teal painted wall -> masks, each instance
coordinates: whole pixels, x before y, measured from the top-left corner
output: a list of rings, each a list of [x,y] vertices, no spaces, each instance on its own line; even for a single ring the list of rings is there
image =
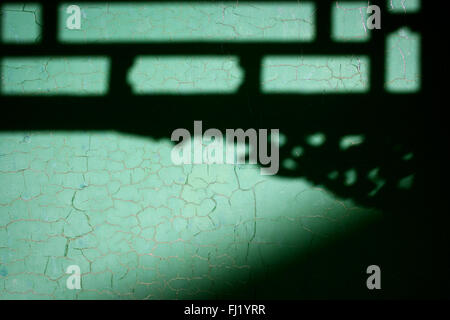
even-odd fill
[[[293,256],[305,254],[323,245],[335,237],[378,220],[383,214],[376,210],[359,206],[301,178],[288,179],[276,176],[261,176],[259,168],[249,165],[172,165],[170,158],[171,142],[167,139],[158,140],[112,132],[1,132],[0,137],[0,299],[149,299],[214,297],[216,292],[232,289],[253,280],[261,273],[268,272]],[[163,4],[154,10],[128,5],[117,8],[82,6],[82,30],[73,32],[60,23],[59,39],[63,42],[143,41],[217,38],[232,41],[258,40],[315,41],[313,5],[300,3],[292,5],[248,6],[244,5],[190,6],[181,14]],[[24,58],[8,57],[1,60],[2,80],[1,92],[6,95],[47,94],[101,95],[107,93],[108,59],[76,58]],[[356,57],[320,57],[298,56],[285,60],[272,57],[261,81],[266,90],[350,93],[369,89],[370,60],[364,58],[362,69]],[[172,61],[143,58],[135,66],[128,79],[137,92],[233,92],[243,74],[232,59],[179,57]],[[386,89],[396,91],[414,91],[420,88],[419,48],[416,37],[400,31],[389,39]],[[6,4],[2,8],[3,42],[40,42],[40,12],[36,6],[15,6]],[[366,41],[368,36],[360,22],[362,7],[336,7],[333,23],[336,41]],[[82,290],[68,290],[66,268],[71,265],[79,265],[82,275]],[[164,19],[147,19],[146,10]],[[140,29],[130,35],[132,23]],[[398,0],[389,4],[399,9]],[[204,27],[212,22],[214,28]]]

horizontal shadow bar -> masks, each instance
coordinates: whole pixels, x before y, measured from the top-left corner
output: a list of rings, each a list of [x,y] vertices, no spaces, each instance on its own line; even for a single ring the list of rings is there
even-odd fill
[[[299,94],[295,93],[280,93],[260,94],[254,95],[255,99],[263,98],[264,99],[275,99],[280,102],[291,102],[294,100],[305,100],[317,102],[333,102],[340,103],[348,101],[369,100],[373,100],[376,98],[379,102],[386,98],[393,99],[399,99],[406,104],[409,100],[413,101],[422,95],[420,91],[405,94],[384,92],[384,94],[358,93],[312,93],[314,94],[303,93]],[[151,102],[158,101],[170,103],[177,103],[188,104],[196,101],[203,102],[213,101],[216,99],[226,100],[227,103],[232,102],[240,103],[243,95],[237,94],[178,94],[159,94],[143,94],[126,96],[126,100],[130,103],[134,102],[138,105],[147,104]],[[30,95],[0,95],[0,102],[5,103],[23,103],[27,104],[40,103],[58,104],[64,101],[70,101],[72,103],[85,103],[83,104],[106,102],[109,96],[90,96],[58,95]],[[190,108],[196,108],[193,104]],[[277,108],[284,106],[278,105]]]
[[[111,97],[67,97],[55,96],[29,97],[25,96],[1,97],[0,102],[5,109],[16,105],[16,112],[3,115],[1,131],[24,130],[129,130],[140,132],[151,132],[155,127],[164,128],[165,136],[171,132],[169,128],[192,126],[192,121],[202,119],[211,127],[215,126],[229,128],[272,127],[288,125],[294,127],[320,127],[327,123],[333,126],[341,126],[364,129],[369,123],[380,119],[376,124],[382,134],[386,128],[381,125],[385,122],[392,122],[395,127],[402,123],[413,126],[407,119],[411,117],[419,117],[427,111],[423,108],[417,106],[417,101],[423,101],[423,93],[408,95],[374,95],[366,94],[340,95],[336,94],[324,95],[281,95],[277,94],[261,95],[248,98],[247,95],[191,95],[187,96],[171,95],[148,97],[144,96],[128,97],[123,96]],[[390,104],[379,103],[389,97]]]
[[[307,54],[346,55],[370,54],[371,47],[370,42],[366,43],[336,43],[332,42],[322,43],[309,43],[263,42],[241,43],[207,42],[159,42],[155,43],[131,43],[73,44],[69,43],[65,44],[57,44],[51,47],[35,45],[14,44],[0,45],[0,55],[3,56],[13,55],[18,56],[60,56],[99,55],[109,55],[111,56],[120,54],[135,55],[159,55],[163,54],[170,55],[219,55],[223,54],[250,55],[256,54],[260,55],[271,54]]]

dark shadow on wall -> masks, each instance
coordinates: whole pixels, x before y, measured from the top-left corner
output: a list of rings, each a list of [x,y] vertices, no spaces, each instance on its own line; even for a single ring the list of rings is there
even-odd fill
[[[250,128],[277,128],[288,140],[280,151],[281,176],[304,177],[314,183],[325,187],[342,197],[353,199],[362,204],[380,207],[394,205],[411,196],[408,188],[417,189],[421,178],[417,168],[423,160],[424,138],[428,129],[423,117],[427,86],[426,49],[421,57],[423,80],[421,91],[411,94],[388,94],[384,88],[386,36],[404,25],[425,37],[420,13],[396,16],[383,12],[383,29],[372,31],[371,41],[363,43],[336,43],[330,40],[332,1],[316,1],[316,39],[311,43],[187,43],[135,44],[131,43],[87,44],[60,44],[57,40],[57,14],[58,2],[43,2],[43,26],[42,43],[31,45],[18,44],[14,45],[2,44],[2,56],[109,56],[111,63],[108,95],[99,97],[73,96],[0,96],[2,106],[18,106],[18,111],[3,116],[2,130],[115,130],[158,138],[169,137],[175,128],[193,128],[193,120],[203,120],[203,129]],[[141,54],[152,55],[238,55],[246,78],[236,95],[134,95],[126,79],[136,56]],[[262,94],[260,86],[262,58],[268,54],[367,55],[370,61],[370,91],[364,94]],[[357,135],[365,139],[362,144],[344,149],[340,148],[341,138]],[[319,133],[326,138],[321,146],[311,146],[307,142],[310,136]],[[303,150],[301,156],[293,154],[298,146]],[[373,1],[384,9],[385,1]],[[284,167],[286,160],[290,161],[291,168]]]
[[[304,299],[441,299],[448,296],[449,283],[446,269],[437,258],[443,254],[429,237],[417,236],[424,233],[427,228],[432,228],[432,221],[426,220],[413,213],[408,219],[400,219],[397,212],[388,212],[379,221],[361,226],[329,238],[323,243],[301,254],[295,255],[276,264],[265,261],[266,265],[253,272],[248,280],[238,285],[229,286],[224,285],[222,289],[204,298],[233,299],[270,299],[281,300]],[[374,264],[381,268],[381,290],[369,290],[365,284],[369,276],[366,272],[367,267]],[[257,245],[252,245],[253,250],[258,250]]]
[[[383,30],[374,32],[370,42],[358,44],[335,44],[329,39],[330,21],[330,2],[317,0],[317,39],[312,44],[225,44],[221,43],[171,44],[116,44],[62,45],[56,42],[56,3],[44,3],[44,32],[42,45],[1,45],[2,56],[25,56],[108,55],[111,59],[110,91],[106,97],[22,96],[0,96],[2,108],[14,111],[2,115],[2,131],[61,130],[113,130],[159,138],[168,138],[175,128],[193,128],[193,120],[203,120],[203,128],[279,128],[287,141],[280,150],[280,163],[289,158],[294,165],[290,168],[281,167],[279,174],[288,177],[302,177],[333,192],[340,197],[353,200],[358,204],[383,210],[383,221],[334,239],[327,246],[301,257],[295,257],[275,269],[263,272],[242,288],[216,293],[215,297],[302,298],[371,298],[442,297],[441,289],[447,278],[442,275],[434,254],[441,256],[444,237],[432,224],[439,213],[440,182],[438,165],[441,154],[440,133],[434,124],[434,114],[427,110],[436,106],[429,100],[431,71],[428,64],[433,54],[426,50],[428,41],[422,14],[395,16],[383,13]],[[126,76],[136,54],[180,55],[211,54],[239,55],[241,65],[245,73],[245,82],[235,95],[172,95],[134,96],[126,81]],[[268,53],[329,55],[338,54],[368,54],[371,63],[370,90],[367,94],[318,94],[314,95],[262,94],[259,87],[261,58]],[[385,36],[404,25],[421,33],[422,88],[413,94],[389,94],[384,90]],[[388,269],[386,287],[379,293],[369,292],[365,287],[365,267],[378,261]],[[342,138],[351,135],[364,136],[363,142],[343,150],[340,146]],[[308,144],[308,138],[319,132],[327,139],[319,146]],[[300,146],[303,153],[297,157],[294,150]],[[371,1],[385,8],[385,1]],[[426,12],[426,4],[422,2],[422,12]]]

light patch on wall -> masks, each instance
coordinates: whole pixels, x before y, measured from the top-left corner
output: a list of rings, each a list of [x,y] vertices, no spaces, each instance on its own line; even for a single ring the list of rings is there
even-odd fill
[[[348,170],[343,174],[345,175],[345,179],[344,184],[347,186],[351,186],[355,184],[357,180],[357,172],[354,168]]]
[[[412,158],[413,160],[414,154],[411,152],[406,154],[401,158],[405,161],[410,161]]]
[[[287,169],[288,170],[293,170],[297,169],[298,165],[296,161],[292,159],[288,158],[283,160],[283,168]]]
[[[324,144],[326,140],[326,138],[325,134],[324,134],[320,132],[309,135],[306,139],[306,142],[310,145],[316,147],[318,147]]]
[[[421,85],[420,62],[420,35],[411,31],[407,28],[402,28],[395,32],[390,34],[387,38],[386,69],[386,88],[389,92],[400,93],[409,93],[418,91]]]
[[[352,201],[339,198],[301,178],[287,179],[274,176],[260,176],[257,166],[211,165],[172,165],[170,158],[172,143],[167,139],[159,140],[110,132],[1,132],[0,137],[0,282],[0,297],[7,299],[86,299],[90,298],[171,299],[201,298],[225,288],[232,288],[242,284],[264,271],[273,269],[291,259],[323,246],[329,239],[380,216],[380,212],[355,206]],[[78,265],[82,273],[82,290],[67,290],[65,269],[72,264]]]
[[[328,178],[331,180],[336,180],[339,176],[339,172],[335,170],[333,171],[328,174]]]
[[[335,5],[332,6],[332,25],[331,36],[334,41],[345,42],[361,42],[369,40],[370,36],[370,32],[366,25],[368,14],[367,15],[368,2],[346,2],[336,1]]]
[[[282,147],[287,143],[288,139],[286,135],[284,133],[280,132],[278,137],[278,141],[279,147]]]
[[[304,151],[304,150],[301,146],[297,146],[292,149],[292,153],[291,153],[293,157],[298,158],[302,156]]]
[[[386,182],[379,174],[380,169],[381,168],[377,167],[369,171],[368,175],[367,176],[369,180],[373,182],[375,186],[369,194],[370,197],[372,197],[376,195],[380,189],[384,186]]]
[[[421,5],[420,0],[387,0],[389,1],[388,8],[389,12],[396,13],[413,13],[417,12],[421,9]]]
[[[414,174],[413,174],[411,175],[410,175],[401,179],[398,183],[398,188],[401,189],[407,189],[407,190],[412,188],[414,180]]]
[[[340,143],[340,148],[341,150],[345,150],[353,146],[355,146],[361,144],[364,140],[364,136],[362,135],[349,135],[341,138]]]
[[[6,57],[1,62],[2,85],[1,90],[2,94],[7,95],[103,95],[107,93],[108,88],[109,66],[109,59],[105,57],[75,57],[71,58],[57,57],[42,57],[38,58],[12,57]]]
[[[262,92],[299,93],[360,93],[367,92],[369,88],[369,59],[364,56],[268,56],[263,59],[262,68]]]
[[[64,42],[116,42],[171,41],[313,41],[315,34],[315,27],[314,4],[304,1],[297,3],[290,2],[264,3],[220,2],[214,3],[144,3],[88,3],[80,5],[82,18],[81,30],[70,30],[64,25],[67,18],[66,9],[70,4],[62,4],[59,9],[59,39]]]
[[[29,3],[27,4],[4,4],[1,6],[2,34],[2,42],[7,43],[35,43],[40,41],[41,31],[41,5],[33,3]]]
[[[201,56],[141,56],[136,58],[135,62],[128,75],[128,82],[132,85],[134,93],[141,94],[169,94],[212,93],[232,93],[236,92],[243,79],[243,72],[239,66],[238,58],[233,56],[227,57]]]

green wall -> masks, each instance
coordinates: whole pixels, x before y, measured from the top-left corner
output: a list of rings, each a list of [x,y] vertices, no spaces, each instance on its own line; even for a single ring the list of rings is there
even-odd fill
[[[270,271],[292,257],[308,253],[358,226],[368,225],[380,218],[381,212],[361,207],[303,179],[260,175],[259,168],[249,165],[172,165],[170,158],[171,142],[113,132],[24,132],[0,132],[0,299],[148,299],[214,297],[217,292],[231,290],[257,278],[259,274]],[[183,8],[162,4],[139,9],[141,5],[104,6],[97,4],[82,6],[82,30],[68,30],[60,20],[59,40],[63,42],[154,41],[206,40],[241,41],[314,41],[315,33],[313,3],[249,6],[244,4],[190,5]],[[1,62],[2,81],[1,93],[5,95],[105,95],[108,91],[109,61],[107,57],[44,58],[5,57]],[[168,59],[139,57],[127,78],[136,93],[235,92],[243,75],[234,57],[180,57]],[[261,82],[267,91],[341,93],[364,92],[369,88],[370,60],[365,57],[305,56],[266,58]],[[409,92],[420,89],[420,76],[418,36],[403,30],[388,37],[386,90]],[[40,42],[40,13],[38,5],[6,5],[2,7],[2,41],[6,43]],[[363,4],[344,4],[333,11],[333,38],[340,42],[367,41],[369,37],[361,23]],[[66,268],[78,264],[82,273],[82,290],[68,290]],[[394,11],[402,10],[400,1],[388,1]],[[60,18],[65,16],[64,5],[60,11]]]

